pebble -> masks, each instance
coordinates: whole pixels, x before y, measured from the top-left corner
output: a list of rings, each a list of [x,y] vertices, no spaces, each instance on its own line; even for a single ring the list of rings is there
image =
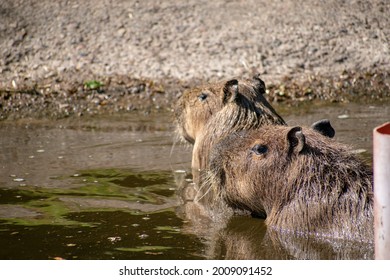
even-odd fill
[[[349,115],[347,114],[342,114],[344,115],[339,115],[338,118],[341,119],[348,119],[349,117]]]
[[[18,182],[22,182],[26,180],[22,178],[21,178],[14,178],[13,181]]]

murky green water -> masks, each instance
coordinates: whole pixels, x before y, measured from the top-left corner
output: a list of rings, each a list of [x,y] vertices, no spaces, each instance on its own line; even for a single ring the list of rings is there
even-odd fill
[[[0,123],[0,259],[226,259],[340,259],[373,259],[373,246],[331,240],[309,239],[297,236],[269,235],[262,220],[248,217],[235,217],[219,222],[210,218],[206,210],[192,200],[194,190],[190,175],[191,147],[176,142],[171,113],[155,115],[127,115],[90,119],[72,119],[57,121],[24,121]],[[372,153],[372,128],[389,120],[390,113],[389,104],[347,104],[330,106],[287,108],[277,108],[290,125],[308,125],[321,118],[329,118],[336,130],[336,140],[350,144],[370,162]]]

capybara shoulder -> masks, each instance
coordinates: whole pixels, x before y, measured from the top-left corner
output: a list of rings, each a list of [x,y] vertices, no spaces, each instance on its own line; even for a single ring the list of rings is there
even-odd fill
[[[196,139],[202,131],[205,125],[213,115],[221,110],[225,105],[227,100],[226,89],[231,81],[221,81],[219,82],[211,83],[190,89],[184,92],[176,104],[175,109],[175,113],[177,130],[179,135],[188,142],[194,144]],[[236,81],[239,83],[240,91],[250,97],[249,99],[256,103],[255,107],[266,108],[263,114],[269,114],[269,117],[274,119],[280,122],[284,122],[281,118],[263,96],[265,92],[265,84],[257,75],[251,79],[241,79]]]
[[[252,80],[245,80],[243,81],[235,79],[225,82],[221,90],[220,97],[221,106],[219,110],[213,113],[209,120],[204,124],[203,128],[197,135],[193,151],[192,166],[195,169],[203,169],[207,167],[209,150],[216,142],[230,133],[259,127],[266,124],[279,125],[285,125],[284,120],[279,116],[271,105],[267,101],[263,95],[265,88],[264,82],[255,76]]]
[[[325,127],[325,132],[320,129],[280,126],[264,126],[258,129],[231,134],[215,145],[211,152],[208,182],[218,189],[222,196],[230,206],[266,215],[266,222],[269,227],[274,229],[290,231],[301,234],[313,234],[338,238],[347,238],[373,242],[373,203],[372,170],[350,151],[348,147],[329,138],[329,131]]]

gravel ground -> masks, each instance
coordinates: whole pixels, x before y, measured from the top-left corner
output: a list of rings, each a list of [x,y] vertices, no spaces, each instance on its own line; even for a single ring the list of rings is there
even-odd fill
[[[390,1],[362,1],[266,0],[230,1],[226,0],[204,1],[145,0],[141,1],[109,0],[59,1],[39,0],[1,0],[0,8],[0,118],[37,117],[47,116],[58,117],[137,109],[172,108],[173,103],[184,89],[200,83],[237,76],[248,76],[259,71],[269,88],[269,98],[273,101],[320,99],[342,101],[358,96],[380,99],[390,97]]]

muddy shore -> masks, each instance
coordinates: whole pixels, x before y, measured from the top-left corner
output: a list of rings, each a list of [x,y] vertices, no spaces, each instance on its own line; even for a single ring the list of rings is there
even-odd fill
[[[61,118],[65,117],[126,112],[136,110],[171,110],[182,91],[197,84],[234,77],[248,77],[255,73],[261,74],[268,88],[267,97],[271,102],[292,104],[312,100],[323,100],[331,102],[341,102],[369,100],[381,100],[390,104],[390,19],[388,15],[390,5],[388,1],[312,1],[221,1],[151,1],[97,0],[79,1],[18,0],[0,2],[0,119],[35,118]]]

